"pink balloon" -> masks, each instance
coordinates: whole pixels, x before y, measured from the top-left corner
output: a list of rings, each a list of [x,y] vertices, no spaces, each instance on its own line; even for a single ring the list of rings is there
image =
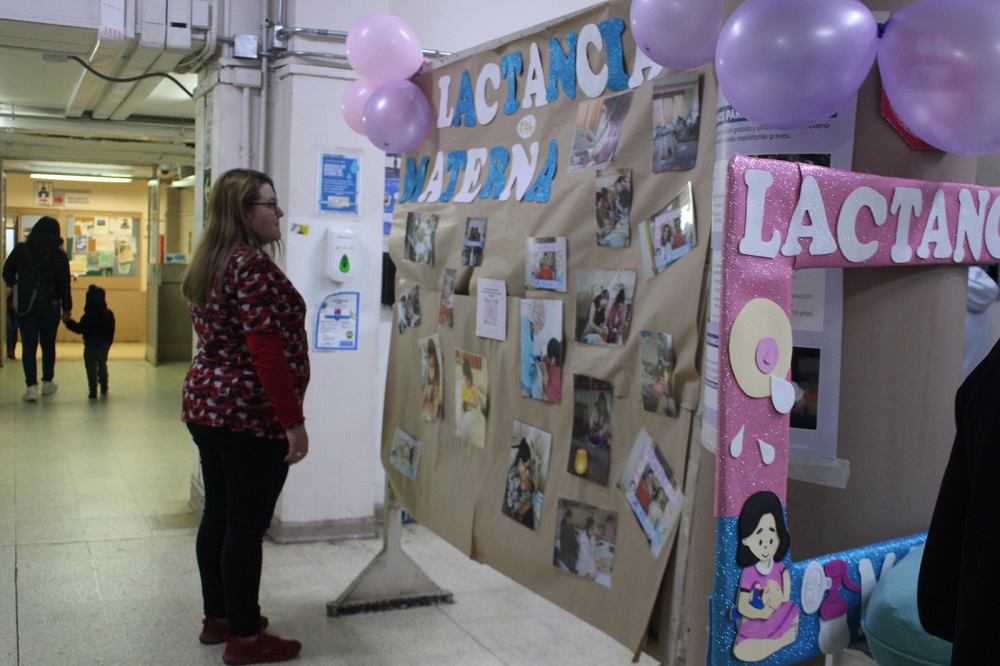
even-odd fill
[[[366,136],[363,120],[365,105],[373,92],[379,86],[365,78],[359,78],[354,81],[346,88],[342,98],[341,108],[344,118],[351,129],[362,136]]]
[[[388,153],[405,153],[420,144],[426,136],[431,125],[432,117],[430,105],[422,90],[415,84],[406,80],[394,80],[383,84],[374,91],[366,104],[364,114],[364,127],[368,137],[374,145]]]
[[[364,77],[378,84],[384,83],[391,80],[408,78],[415,74],[423,63],[423,54],[421,45],[415,34],[408,24],[398,17],[390,14],[378,13],[365,16],[355,22],[348,32],[346,40],[346,48],[348,60],[354,70]]]
[[[933,146],[956,154],[984,154],[1000,151],[1000,125],[997,115],[1000,97],[1000,5],[994,0],[922,0],[891,15],[879,44],[878,61],[884,90],[895,112],[911,132]]]
[[[877,50],[877,22],[867,7],[858,0],[748,0],[735,10],[723,28],[717,47],[715,60],[719,86],[731,105],[752,122],[773,128],[786,129],[803,127],[822,121],[837,112],[858,90],[871,69]]]
[[[654,62],[662,66],[674,69],[685,69],[695,67],[712,60],[722,26],[723,0],[631,0],[630,19],[632,33],[637,45]]]

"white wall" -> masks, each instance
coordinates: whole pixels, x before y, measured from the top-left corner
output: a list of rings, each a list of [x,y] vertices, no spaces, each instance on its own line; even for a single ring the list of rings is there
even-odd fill
[[[583,9],[605,3],[591,0],[490,0],[475,2],[464,0],[389,0],[389,11],[406,21],[413,29],[424,48],[453,52],[465,50],[521,31]]]
[[[310,352],[312,376],[304,407],[311,451],[305,464],[293,466],[275,516],[287,526],[315,523],[337,523],[346,528],[372,519],[374,506],[382,501],[383,477],[379,467],[380,429],[379,391],[382,381],[379,370],[381,321],[380,292],[381,284],[384,154],[348,127],[340,112],[341,96],[356,76],[352,71],[320,66],[291,58],[284,60],[270,80],[267,168],[275,179],[288,224],[308,226],[308,234],[286,233],[285,271],[308,303],[307,326],[313,345],[315,318],[325,296],[338,291],[358,291],[360,310],[357,351]],[[356,217],[317,213],[316,208],[319,154],[359,154],[362,165],[360,215]],[[354,21],[366,13],[380,10],[378,3],[343,3],[344,11],[330,12],[327,2],[299,2],[285,20],[289,26],[347,30]],[[359,242],[354,279],[339,285],[325,276],[327,229],[351,229]],[[331,50],[329,44],[294,44],[296,50]]]

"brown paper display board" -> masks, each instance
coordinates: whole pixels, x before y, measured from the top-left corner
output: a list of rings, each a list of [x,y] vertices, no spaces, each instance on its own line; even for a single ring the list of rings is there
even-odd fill
[[[712,147],[716,84],[710,67],[688,72],[663,71],[638,52],[628,29],[628,2],[613,2],[440,63],[415,78],[430,101],[437,125],[421,145],[405,156],[400,195],[388,248],[397,267],[395,322],[391,344],[381,456],[395,495],[418,521],[473,558],[492,567],[589,622],[632,649],[640,650],[670,554],[681,507],[692,417],[698,398],[699,314],[710,234]]]

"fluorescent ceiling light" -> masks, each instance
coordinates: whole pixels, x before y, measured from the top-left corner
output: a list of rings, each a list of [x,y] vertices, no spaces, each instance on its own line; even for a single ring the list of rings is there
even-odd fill
[[[172,182],[171,185],[172,188],[187,188],[194,187],[195,183],[195,174],[190,175],[179,179]]]
[[[63,181],[89,182],[102,183],[131,183],[132,177],[110,176],[95,176],[79,175],[30,173],[30,178],[40,180]]]

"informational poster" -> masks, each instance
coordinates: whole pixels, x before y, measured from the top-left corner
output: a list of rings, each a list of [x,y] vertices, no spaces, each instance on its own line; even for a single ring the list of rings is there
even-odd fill
[[[357,350],[358,340],[359,292],[338,292],[325,297],[318,311],[314,338],[316,351]]]
[[[718,95],[712,215],[711,294],[703,359],[702,444],[715,452],[718,399],[718,358],[721,260],[726,170],[729,159],[736,153],[753,156],[851,170],[857,98],[852,98],[840,112],[822,122],[800,129],[776,131],[752,124],[731,106],[720,91]],[[842,269],[809,269],[795,272],[793,287],[793,340],[792,381],[797,390],[791,418],[791,459],[793,463],[834,465],[837,453],[837,425],[839,408],[842,306]]]
[[[501,341],[506,340],[506,297],[507,297],[505,281],[481,278],[479,282],[476,335]]]
[[[361,164],[361,157],[357,155],[322,153],[319,158],[317,212],[353,215],[359,215],[359,188]]]

